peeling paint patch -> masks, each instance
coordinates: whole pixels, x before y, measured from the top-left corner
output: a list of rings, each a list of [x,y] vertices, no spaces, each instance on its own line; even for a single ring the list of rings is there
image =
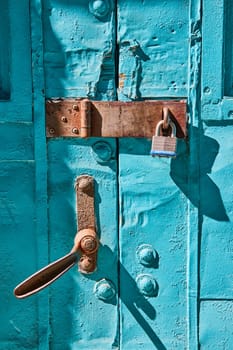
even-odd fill
[[[44,53],[45,61],[46,89],[46,97],[88,97],[94,99],[100,99],[104,98],[108,100],[115,98],[115,40],[116,40],[114,31],[115,19],[111,12],[104,14],[104,18],[95,18],[89,10],[88,2],[79,2],[74,6],[64,4],[62,8],[54,3],[52,8],[50,0],[44,0],[44,4],[43,21],[45,37]],[[103,10],[104,1],[95,1],[91,3],[94,9],[98,8]]]
[[[119,68],[120,72],[125,74],[126,78],[124,86],[120,91],[120,98],[137,99],[148,97],[165,96],[172,97],[183,96],[187,96],[187,84],[182,84],[187,81],[188,71],[189,18],[189,5],[188,1],[183,1],[181,6],[180,2],[170,4],[169,2],[161,1],[145,1],[138,7],[138,2],[124,1],[120,0],[118,17],[119,23],[119,29],[118,34],[120,46],[120,53]],[[133,16],[125,15],[133,12]],[[176,81],[176,85],[170,83]],[[139,51],[143,49],[143,54]]]
[[[200,314],[200,344],[201,348],[208,350],[217,349],[228,350],[232,350],[233,336],[232,326],[233,320],[233,301],[213,301],[205,301],[201,303]]]

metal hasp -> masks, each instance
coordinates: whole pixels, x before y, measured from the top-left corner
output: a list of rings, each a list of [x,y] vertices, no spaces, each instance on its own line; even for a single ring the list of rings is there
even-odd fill
[[[58,100],[47,100],[46,105],[46,134],[48,138],[61,137],[130,137],[137,137],[152,138],[157,124],[163,117],[163,112],[165,108],[169,113],[171,120],[176,125],[176,134],[177,138],[186,138],[187,134],[186,126],[187,122],[186,100],[166,100],[162,101],[156,100],[151,100],[131,102],[111,101],[91,101],[87,99],[60,99]]]
[[[74,245],[70,253],[50,264],[29,277],[17,286],[14,290],[15,296],[20,299],[30,296],[43,289],[60,277],[73,266],[78,262],[80,272],[85,274],[94,272],[96,268],[97,252],[99,244],[95,228],[94,201],[94,181],[93,177],[86,175],[78,177],[75,187],[77,191],[77,204],[78,214],[77,212],[78,226],[79,230],[74,239]]]

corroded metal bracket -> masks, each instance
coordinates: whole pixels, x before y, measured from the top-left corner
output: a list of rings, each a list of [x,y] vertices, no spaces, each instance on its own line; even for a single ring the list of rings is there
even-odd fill
[[[78,262],[80,272],[85,273],[93,273],[96,269],[97,252],[99,244],[99,241],[96,234],[94,208],[94,180],[92,176],[84,175],[77,178],[75,189],[76,187],[77,194],[77,206],[78,232],[75,237],[74,245],[70,253],[52,263],[33,274],[17,286],[14,290],[15,296],[20,299],[33,295],[46,287],[60,277]]]
[[[165,101],[153,100],[132,102],[110,101],[91,101],[87,99],[62,99],[58,100],[48,100],[46,103],[46,134],[48,138],[61,137],[138,137],[152,138],[154,134],[156,126],[163,117],[164,109],[168,111],[171,121],[175,124],[177,132],[176,137],[184,139],[187,135],[187,111],[186,100],[163,100]]]
[[[94,178],[88,175],[83,175],[78,177],[76,182],[77,204],[77,216],[78,226],[79,230],[75,238],[75,244],[73,249],[80,249],[81,255],[79,262],[79,268],[80,272],[85,273],[90,273],[95,271],[96,269],[97,251],[99,243],[96,233],[95,215],[94,204]]]

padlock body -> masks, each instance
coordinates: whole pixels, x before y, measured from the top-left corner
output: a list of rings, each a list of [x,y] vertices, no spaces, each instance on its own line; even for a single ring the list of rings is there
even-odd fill
[[[152,141],[151,155],[154,157],[154,156],[165,157],[176,157],[176,147],[177,141],[176,137],[164,136],[153,136]]]

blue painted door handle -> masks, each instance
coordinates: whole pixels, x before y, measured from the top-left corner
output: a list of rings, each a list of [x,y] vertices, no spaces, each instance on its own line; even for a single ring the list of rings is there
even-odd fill
[[[27,297],[36,293],[43,289],[52,283],[66,272],[78,262],[79,264],[79,271],[83,273],[92,273],[96,268],[96,260],[98,245],[98,240],[95,231],[90,228],[79,231],[75,237],[74,247],[72,249],[70,253],[50,264],[29,277],[17,286],[14,290],[14,294],[17,298],[21,299]],[[81,256],[79,262],[78,261],[79,253]]]

